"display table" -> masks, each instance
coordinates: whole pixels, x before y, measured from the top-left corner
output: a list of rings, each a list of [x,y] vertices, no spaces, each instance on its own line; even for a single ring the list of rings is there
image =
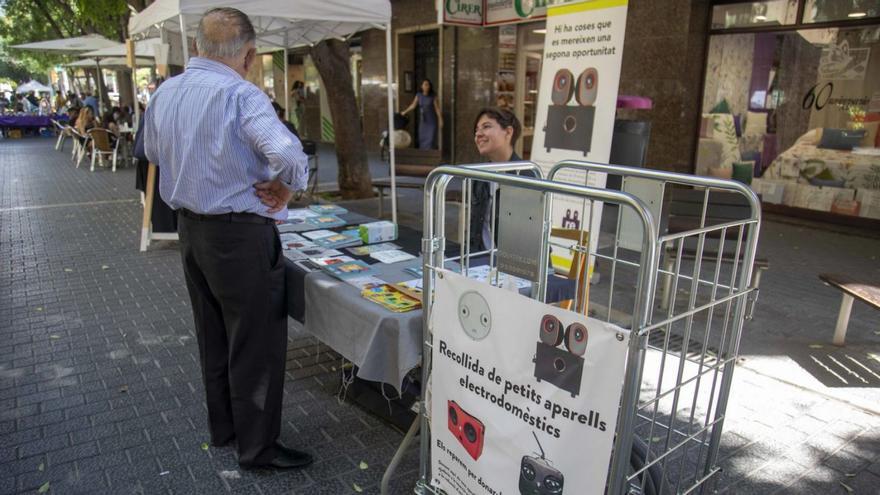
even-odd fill
[[[395,313],[363,298],[357,288],[322,272],[305,272],[288,259],[286,265],[288,312],[290,316],[304,323],[305,330],[358,366],[357,375],[361,379],[387,383],[399,390],[407,373],[421,363],[422,341],[422,310]],[[404,268],[422,265],[419,258],[393,264],[378,263],[368,256],[362,257],[354,256],[342,249],[344,254],[371,264],[377,278],[394,283],[416,278]],[[574,292],[574,280],[552,276],[548,280],[548,302],[571,298]],[[421,233],[401,226],[395,243],[411,254],[418,255],[421,243]],[[352,226],[375,220],[358,214],[339,215]],[[486,265],[488,258],[472,259],[472,266]],[[447,246],[447,256],[457,255],[457,246]]]
[[[7,128],[30,128],[53,127],[52,118],[60,121],[67,120],[66,116],[61,116],[15,115],[4,115],[0,117],[0,127]]]

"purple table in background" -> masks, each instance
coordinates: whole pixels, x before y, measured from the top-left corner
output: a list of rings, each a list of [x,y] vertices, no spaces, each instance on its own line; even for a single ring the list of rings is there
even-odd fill
[[[60,121],[66,121],[68,116],[37,116],[29,115],[23,116],[7,115],[5,116],[0,116],[0,127],[13,128],[29,128],[52,127],[53,125],[50,119],[54,118]]]

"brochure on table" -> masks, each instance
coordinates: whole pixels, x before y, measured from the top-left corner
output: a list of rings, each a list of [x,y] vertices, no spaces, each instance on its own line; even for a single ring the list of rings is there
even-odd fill
[[[511,291],[490,286],[443,269],[435,277],[436,285],[430,323],[433,333],[431,417],[431,484],[449,494],[472,495],[531,493],[600,494],[604,492],[624,374],[629,332],[613,325],[541,303]]]
[[[546,32],[534,137],[530,158],[540,165],[546,174],[555,163],[568,159],[604,163],[609,162],[615,115],[627,13],[627,0],[591,0],[548,7]],[[578,230],[598,231],[601,215],[601,203],[596,203],[592,225],[586,225],[590,216],[590,203],[573,197],[554,195],[552,216],[553,226]],[[606,174],[562,171],[555,180],[597,187],[605,187]],[[558,248],[551,256],[555,266],[570,267],[572,254]],[[599,236],[590,236],[590,251],[595,251]],[[562,244],[573,242],[557,239]]]

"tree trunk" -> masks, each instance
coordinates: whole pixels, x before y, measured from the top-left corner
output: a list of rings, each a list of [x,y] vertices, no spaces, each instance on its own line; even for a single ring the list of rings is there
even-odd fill
[[[128,69],[124,70],[116,70],[117,89],[119,96],[119,103],[120,107],[128,105],[132,108],[134,103],[132,80],[132,70]]]
[[[338,185],[343,199],[356,199],[372,197],[373,192],[363,133],[349,65],[350,61],[350,52],[348,43],[333,39],[329,39],[314,45],[311,50],[311,55],[321,77],[323,88],[327,95],[334,128],[338,166]]]

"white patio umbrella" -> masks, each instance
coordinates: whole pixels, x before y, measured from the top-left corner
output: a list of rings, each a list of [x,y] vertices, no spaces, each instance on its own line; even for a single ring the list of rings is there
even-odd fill
[[[49,53],[66,53],[72,55],[94,50],[116,46],[120,46],[125,47],[122,43],[108,39],[102,36],[95,34],[76,37],[42,41],[11,46],[11,48],[26,50],[39,51]],[[100,68],[100,64],[97,64],[99,82],[97,83],[103,87],[103,76]],[[99,86],[99,97],[103,105],[103,96]]]
[[[96,58],[111,57],[127,57],[127,48],[125,44],[119,44],[108,47],[81,53],[79,56]],[[152,58],[154,55],[154,46],[161,44],[161,38],[150,38],[141,40],[135,42],[135,55],[138,57],[148,57]]]
[[[126,58],[122,57],[111,57],[102,59],[90,58],[70,63],[64,64],[66,67],[81,68],[89,68],[97,66],[99,63],[102,68],[111,69],[119,69],[128,67]],[[148,67],[156,64],[154,60],[155,59],[138,57],[137,62],[138,66]]]

